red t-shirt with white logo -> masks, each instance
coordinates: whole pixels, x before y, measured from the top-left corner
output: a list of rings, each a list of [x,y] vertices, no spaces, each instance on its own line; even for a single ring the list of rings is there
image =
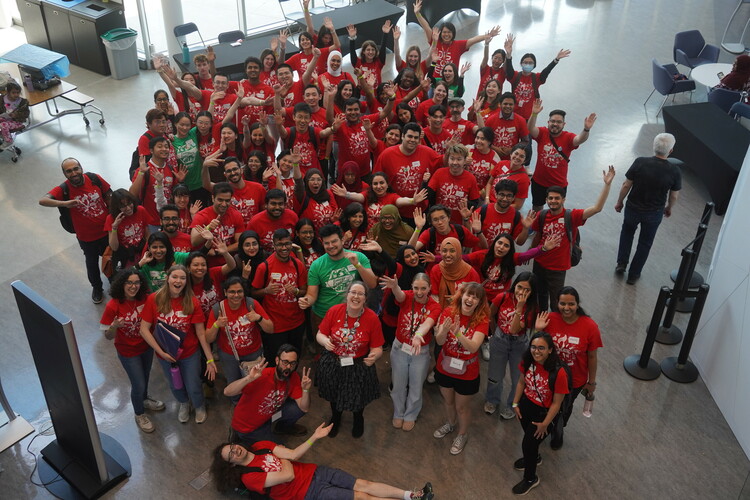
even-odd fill
[[[91,242],[107,236],[104,227],[108,214],[108,208],[104,200],[104,194],[111,190],[110,186],[106,181],[96,174],[101,183],[101,189],[93,183],[86,173],[83,174],[84,183],[81,187],[75,186],[67,180],[68,194],[68,200],[74,199],[78,201],[77,205],[69,209],[74,228],[78,239],[84,242]],[[63,190],[59,185],[47,192],[54,200],[63,201]]]
[[[297,298],[294,294],[287,292],[285,286],[291,285],[297,288],[301,288],[307,285],[307,271],[303,263],[292,256],[285,262],[280,261],[275,254],[271,254],[266,260],[257,267],[251,287],[258,289],[267,287],[271,282],[281,284],[281,291],[275,294],[266,294],[262,301],[265,308],[273,322],[275,332],[284,332],[297,327],[305,321],[304,311],[298,307]]]
[[[219,219],[220,225],[212,231],[215,240],[223,242],[228,246],[236,242],[235,235],[238,235],[245,230],[246,225],[240,212],[230,205],[222,216],[218,216],[212,205],[197,212],[192,221],[191,228],[207,226],[213,219]],[[208,257],[208,263],[211,267],[223,265],[225,262],[224,256],[217,255],[212,257]]]
[[[193,251],[193,247],[191,241],[190,235],[181,231],[177,231],[174,236],[170,236],[169,238],[175,252],[189,252]]]
[[[368,225],[367,232],[378,222],[383,207],[388,204],[395,205],[400,196],[396,193],[386,192],[382,197],[378,198],[376,202],[367,205],[366,210]],[[365,201],[367,203],[368,191],[364,191],[361,194],[365,197]]]
[[[303,177],[311,167],[320,170],[320,166],[318,156],[318,152],[315,148],[310,137],[311,130],[314,132],[316,141],[318,145],[325,141],[320,137],[321,129],[308,126],[307,130],[303,132],[296,130],[293,144],[288,148],[291,149],[298,145],[300,156],[300,169]],[[286,128],[287,137],[290,134],[291,128]]]
[[[316,470],[318,466],[316,464],[291,461],[293,469],[293,479],[289,482],[282,483],[271,487],[269,492],[270,498],[281,500],[304,500],[306,493],[310,487]],[[265,484],[268,472],[277,472],[282,470],[282,461],[271,453],[254,455],[249,466],[262,469],[262,471],[243,474],[241,478],[245,487],[252,491],[265,494]],[[272,450],[279,445],[270,441],[260,441],[252,445],[251,449],[257,451],[266,449]]]
[[[474,144],[475,136],[473,130],[476,125],[476,123],[470,121],[462,118],[459,121],[455,122],[448,118],[446,118],[443,123],[443,129],[448,131],[453,135],[457,135],[461,143],[467,146]]]
[[[332,223],[332,219],[334,214],[338,208],[335,198],[331,190],[328,190],[329,196],[329,200],[324,202],[318,202],[312,198],[307,197],[307,204],[303,211],[300,214],[300,218],[307,218],[313,221],[314,226],[317,232],[325,225]]]
[[[524,371],[522,362],[519,364],[519,368],[524,376],[525,384],[524,393],[529,400],[535,404],[546,408],[550,408],[552,404],[553,394],[549,386],[549,372],[539,363],[533,362],[529,369]],[[565,394],[569,393],[568,386],[568,379],[567,374],[564,369],[560,367],[555,381],[554,394]]]
[[[458,224],[462,223],[462,219],[459,207],[459,201],[465,201],[474,200],[480,197],[477,181],[473,174],[464,170],[457,176],[452,174],[449,167],[442,167],[437,170],[429,180],[428,187],[436,193],[436,203],[443,205],[451,210],[451,222]]]
[[[251,219],[248,228],[257,232],[261,239],[261,245],[268,253],[273,252],[273,243],[272,236],[275,229],[284,228],[288,230],[292,239],[294,236],[294,228],[298,220],[297,214],[291,210],[285,209],[279,219],[272,219],[268,214],[267,210],[259,213]]]
[[[443,128],[439,134],[434,134],[428,126],[423,129],[424,134],[422,144],[429,147],[439,154],[444,154],[447,147],[447,143],[451,140],[453,136],[452,132],[444,128]]]
[[[529,135],[528,127],[525,119],[517,113],[513,113],[509,119],[505,119],[500,112],[499,114],[494,114],[485,121],[485,125],[493,129],[494,133],[494,138],[493,145],[496,147],[510,148],[519,143],[521,138]],[[501,159],[508,159],[510,155],[503,155]]]
[[[500,267],[501,259],[495,258],[484,275],[480,269],[489,249],[481,249],[464,256],[465,261],[468,262],[481,277],[481,283],[484,288],[487,295],[488,302],[492,302],[493,299],[509,288],[511,284],[512,276],[508,276],[506,280],[499,280],[501,269]],[[514,255],[514,262],[516,260]]]
[[[538,215],[532,225],[532,229],[537,232],[541,231],[541,239],[539,243],[543,245],[552,235],[561,235],[560,245],[536,257],[535,261],[547,270],[560,271],[564,271],[570,269],[571,265],[571,243],[567,236],[564,218],[564,211],[556,215],[547,209],[546,221],[543,221],[543,225],[540,229],[540,221]],[[583,217],[584,209],[573,209],[571,212],[571,230],[574,241],[579,227],[585,224]]]
[[[380,320],[375,312],[366,307],[359,318],[348,317],[346,310],[346,303],[333,306],[329,309],[320,325],[319,330],[324,336],[329,337],[334,346],[333,353],[341,357],[353,357],[357,358],[366,356],[371,348],[383,347],[384,339]],[[355,328],[354,326],[356,322],[360,324]]]
[[[506,79],[506,74],[503,66],[499,70],[495,70],[491,65],[486,65],[480,68],[480,82],[477,93],[477,98],[485,88],[488,82],[495,79],[498,82],[501,93]]]
[[[148,222],[147,219],[148,217],[145,208],[137,206],[133,214],[122,219],[117,229],[118,235],[118,240],[123,247],[131,248],[136,246],[143,240]],[[105,223],[104,230],[108,232],[112,230],[112,226],[115,218],[109,213]]]
[[[245,316],[249,313],[246,301],[242,301],[240,306],[237,310],[232,310],[227,301],[223,300],[220,304],[223,305],[223,311],[227,318],[227,323],[225,327],[220,329],[217,335],[217,340],[219,348],[226,354],[233,355],[232,349],[227,336],[227,332],[231,336],[239,357],[241,357],[255,352],[262,347],[261,332],[258,322],[248,320]],[[267,312],[257,301],[253,301],[253,311],[260,315],[263,319],[271,319]],[[217,319],[212,307],[209,314],[207,325],[212,326]]]
[[[261,376],[244,387],[239,402],[234,411],[231,425],[233,429],[241,433],[248,433],[257,429],[270,419],[282,406],[288,397],[296,400],[302,397],[301,379],[296,372],[292,372],[288,379],[283,381],[276,379],[276,367],[267,367],[263,371]]]
[[[263,187],[263,185],[256,182],[249,181],[245,181],[245,186],[241,189],[235,187],[233,193],[231,201],[234,208],[238,210],[246,226],[252,218],[254,216],[264,209],[266,191]]]
[[[568,185],[567,172],[568,174],[568,163],[553,145],[551,141],[549,132],[546,127],[539,127],[539,133],[536,139],[537,143],[537,158],[535,170],[532,178],[535,182],[544,187],[557,186],[564,187]],[[570,132],[562,131],[558,137],[554,137],[557,145],[569,159],[572,151],[578,148],[573,142],[576,135]]]
[[[508,160],[503,160],[498,163],[491,173],[495,184],[502,179],[506,179],[513,180],[517,185],[517,192],[514,199],[527,199],[530,186],[530,179],[525,168],[521,168],[515,171],[511,170],[510,161]],[[496,200],[494,185],[490,193],[490,201],[494,203]]]
[[[519,80],[513,91],[516,98],[515,112],[521,115],[524,119],[528,120],[532,112],[534,99],[536,100],[531,73],[527,75],[517,71],[513,78],[509,79],[512,83],[517,77]],[[541,77],[541,73],[536,73],[534,78],[538,86],[542,86],[543,82]]]
[[[549,325],[545,329],[552,337],[560,359],[570,367],[573,380],[572,384],[573,388],[578,388],[588,383],[589,366],[588,353],[603,347],[600,330],[597,324],[589,316],[579,316],[577,320],[571,324],[566,323],[558,312],[551,312],[549,316]]]
[[[163,176],[162,184],[164,196],[167,200],[171,199],[171,190],[174,183],[174,176],[173,171],[166,163],[164,167],[159,167],[150,160],[148,163],[149,168],[148,181],[146,185],[142,185],[139,195],[140,200],[148,215],[148,224],[160,226],[160,219],[157,207],[154,172],[160,172]],[[132,182],[139,176],[145,175],[138,169],[133,173]]]
[[[197,283],[193,283],[192,288],[195,296],[199,301],[205,317],[207,317],[213,305],[217,303],[224,298],[222,286],[225,276],[222,271],[222,266],[210,267],[208,271],[213,284],[212,289],[205,289],[203,281]]]
[[[121,301],[117,299],[110,299],[106,306],[100,322],[103,327],[107,327],[113,323],[116,318],[124,324],[117,329],[114,343],[118,354],[124,357],[132,357],[140,355],[150,348],[140,333],[141,315],[146,299]],[[140,286],[147,286],[143,282]]]
[[[437,54],[433,60],[436,64],[433,75],[436,77],[441,77],[443,68],[445,64],[451,62],[460,67],[460,56],[467,51],[467,40],[454,40],[450,43],[446,44],[441,40],[439,40],[436,46]]]
[[[439,304],[430,296],[426,304],[420,304],[415,300],[413,291],[408,290],[404,291],[405,297],[403,302],[397,303],[400,308],[397,321],[396,338],[401,342],[407,344],[411,344],[415,334],[421,324],[429,318],[431,318],[436,322],[441,312]],[[431,342],[432,336],[432,328],[423,337],[423,346],[427,345]]]
[[[478,351],[473,353],[466,350],[453,333],[449,331],[445,342],[442,346],[436,365],[437,370],[444,375],[463,380],[473,380],[480,376],[479,372]],[[487,336],[489,328],[489,318],[485,318],[482,322],[473,327],[469,327],[471,317],[463,314],[459,314],[459,332],[468,339],[472,339],[476,335],[480,335]],[[447,357],[457,358],[464,361],[464,363],[471,361],[463,374],[455,374],[447,373],[442,365],[443,359]],[[452,315],[451,308],[444,308],[438,320],[438,324],[442,324],[448,317],[453,317],[453,321],[457,320]]]
[[[162,321],[186,333],[185,337],[182,344],[182,352],[178,359],[184,359],[193,355],[197,350],[199,344],[194,325],[197,324],[203,324],[205,319],[198,299],[193,298],[193,312],[190,314],[184,312],[182,304],[182,297],[172,298],[170,303],[171,309],[167,314],[157,311],[155,299],[156,293],[152,293],[146,300],[142,313],[142,319],[152,324],[151,332],[153,332],[157,322]]]
[[[378,158],[374,171],[381,171],[385,173],[389,184],[395,193],[403,197],[412,198],[422,185],[424,173],[428,171],[433,174],[438,168],[443,166],[443,157],[426,146],[418,145],[414,153],[408,156],[402,153],[400,145],[396,145],[386,149]],[[398,209],[402,217],[412,218],[415,206],[407,205]],[[424,210],[427,206],[426,201],[419,205]]]
[[[244,97],[254,97],[261,100],[266,100],[270,97],[274,97],[274,92],[272,88],[261,81],[257,84],[251,84],[246,78],[239,82],[229,81],[229,91],[236,92],[239,85],[243,85]],[[270,116],[273,112],[273,104],[264,106],[254,106],[250,105],[243,108],[238,109],[235,118],[235,122],[239,129],[242,130],[242,118],[249,115],[251,124],[259,121],[261,111],[265,111]],[[214,115],[214,121],[220,121],[224,118],[219,119]]]
[[[221,123],[234,102],[237,100],[238,96],[234,93],[232,93],[232,84],[234,84],[234,90],[236,90],[237,82],[230,82],[230,87],[224,97],[213,101],[214,106],[214,110],[212,115],[214,123]],[[201,90],[202,100],[210,103],[212,94],[214,93],[214,90]]]
[[[374,114],[364,115],[356,124],[350,125],[347,120],[341,125],[335,133],[335,138],[339,145],[339,157],[338,162],[341,166],[348,161],[353,161],[358,164],[360,177],[368,175],[371,170],[371,161],[369,143],[367,136],[362,123],[367,118],[375,127],[380,120],[379,112]]]
[[[485,189],[490,178],[492,171],[500,161],[500,156],[490,148],[487,154],[482,153],[474,146],[468,146],[470,154],[469,161],[465,168],[474,175],[477,181],[477,185],[480,190]],[[494,192],[494,185],[487,188]]]
[[[463,227],[464,233],[463,237],[460,236],[452,223],[449,233],[445,234],[446,235],[441,234],[431,227],[426,227],[419,236],[418,241],[424,245],[423,250],[429,251],[438,254],[442,243],[444,239],[451,237],[455,238],[461,241],[462,247],[469,248],[476,248],[479,244],[479,240],[477,236],[473,234],[469,228]],[[430,249],[430,233],[434,231],[435,237],[435,247]]]
[[[520,217],[518,222],[514,227],[514,223],[516,216],[516,211],[514,207],[510,206],[505,213],[498,212],[494,203],[487,205],[485,217],[482,224],[482,231],[489,245],[493,241],[496,236],[502,233],[510,233],[515,240],[524,228],[521,222],[522,217]]]

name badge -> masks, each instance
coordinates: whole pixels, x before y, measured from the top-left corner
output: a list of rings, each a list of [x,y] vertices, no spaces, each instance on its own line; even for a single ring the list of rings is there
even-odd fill
[[[408,355],[412,355],[412,345],[407,343],[402,343],[401,348],[402,352],[406,353]]]
[[[560,217],[562,218],[559,218],[557,222],[561,224],[564,224],[564,217]]]
[[[515,133],[516,131],[516,127],[510,127],[506,129],[508,132]]]
[[[458,370],[462,370],[464,366],[465,360],[457,358],[451,357],[450,360],[450,367],[455,369]]]
[[[578,345],[580,341],[581,340],[577,337],[568,337],[568,342],[571,344]]]
[[[176,316],[182,318],[186,318],[187,316],[187,314],[185,312],[181,311],[176,311]]]
[[[351,366],[353,366],[354,362],[354,361],[353,357],[341,357],[340,359],[340,363],[342,367]]]
[[[278,281],[280,281],[282,277],[281,273],[271,273],[270,278],[271,276],[271,280]]]
[[[460,191],[458,191],[455,193],[456,197],[462,198],[464,196],[464,192]]]
[[[282,417],[282,411],[280,410],[278,411],[272,415],[271,421],[274,422],[278,420]]]
[[[238,319],[240,325],[245,326],[249,324],[250,324],[250,322],[245,315],[239,317],[239,321]]]
[[[354,272],[356,269],[354,265],[350,264],[347,266],[347,270],[351,272]]]

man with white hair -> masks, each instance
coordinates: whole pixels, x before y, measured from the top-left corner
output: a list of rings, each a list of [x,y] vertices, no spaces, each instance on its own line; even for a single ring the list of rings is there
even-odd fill
[[[675,143],[674,135],[662,133],[656,136],[653,143],[654,156],[637,158],[626,173],[626,179],[623,183],[615,207],[618,213],[622,211],[624,198],[628,196],[620,238],[615,274],[622,275],[627,269],[636,228],[640,225],[640,232],[636,251],[628,269],[627,283],[633,285],[639,279],[663,216],[670,217],[681,188],[681,174],[679,168],[668,160]]]

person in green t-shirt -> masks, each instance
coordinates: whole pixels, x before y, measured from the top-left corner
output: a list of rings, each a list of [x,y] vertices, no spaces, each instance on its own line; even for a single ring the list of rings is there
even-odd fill
[[[201,173],[202,167],[202,159],[199,153],[197,132],[197,128],[192,128],[192,123],[189,114],[185,112],[179,112],[175,118],[175,129],[176,133],[172,141],[176,156],[178,161],[178,165],[187,167],[187,173],[184,182],[188,187],[190,191],[194,191],[202,187]]]
[[[317,330],[327,310],[331,307],[344,302],[344,294],[351,282],[355,279],[360,279],[370,288],[374,288],[377,284],[377,279],[371,268],[369,260],[364,254],[356,251],[344,251],[342,230],[339,226],[328,224],[320,229],[320,237],[323,243],[326,253],[312,263],[308,272],[308,287],[306,295],[299,299],[299,305],[301,309],[312,308],[312,314],[313,332]]]

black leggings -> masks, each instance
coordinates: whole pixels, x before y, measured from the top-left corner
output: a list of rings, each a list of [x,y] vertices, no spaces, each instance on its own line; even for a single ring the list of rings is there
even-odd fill
[[[547,409],[536,404],[530,400],[523,394],[519,404],[519,408],[522,416],[520,420],[520,423],[524,431],[524,435],[522,443],[523,458],[525,467],[524,474],[524,480],[531,481],[536,478],[537,460],[540,444],[546,439],[546,435],[540,439],[534,437],[537,427],[531,422],[542,422],[546,415]],[[555,426],[559,417],[556,417],[552,422],[548,428],[548,435],[552,430],[553,426]]]

